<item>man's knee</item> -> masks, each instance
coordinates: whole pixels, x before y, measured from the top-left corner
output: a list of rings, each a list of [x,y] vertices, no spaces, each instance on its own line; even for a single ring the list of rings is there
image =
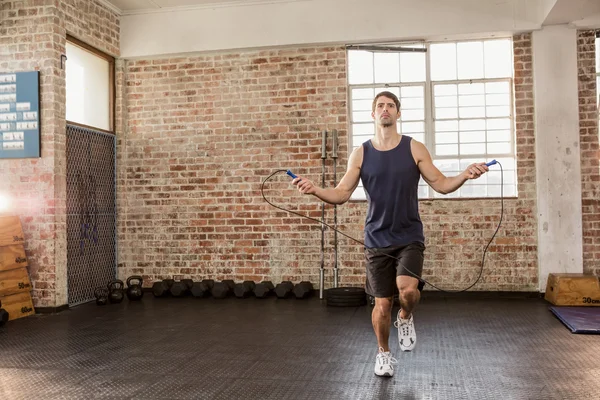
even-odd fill
[[[413,301],[417,300],[420,296],[420,293],[417,287],[414,287],[410,286],[408,287],[402,288],[399,290],[400,296],[401,299],[409,301]]]
[[[393,304],[393,298],[389,297],[391,298],[375,298],[375,303],[374,310],[375,310],[384,317],[387,316],[391,315],[391,312]]]

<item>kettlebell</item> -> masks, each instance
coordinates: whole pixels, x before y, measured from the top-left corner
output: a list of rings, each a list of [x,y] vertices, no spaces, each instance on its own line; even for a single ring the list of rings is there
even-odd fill
[[[124,285],[122,281],[117,279],[110,281],[108,285],[109,295],[109,299],[111,303],[119,303],[123,300],[124,296],[123,289]]]
[[[126,293],[129,300],[140,300],[143,296],[143,290],[142,286],[143,282],[143,278],[140,276],[130,276],[126,281],[128,287]],[[134,281],[134,283],[131,282]]]
[[[108,298],[109,292],[107,288],[102,287],[98,287],[97,289],[96,287],[94,294],[96,298],[96,304],[100,306],[105,305],[108,303]]]

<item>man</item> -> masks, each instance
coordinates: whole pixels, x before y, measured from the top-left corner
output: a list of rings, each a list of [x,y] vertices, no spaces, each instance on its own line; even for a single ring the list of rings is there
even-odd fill
[[[391,326],[391,315],[395,290],[399,293],[400,307],[395,324],[398,329],[399,348],[404,351],[411,351],[416,343],[416,334],[414,326],[413,311],[420,299],[421,281],[414,276],[421,276],[423,265],[424,239],[423,228],[418,209],[418,183],[421,176],[437,192],[447,194],[456,191],[468,180],[477,178],[489,170],[484,162],[472,164],[458,176],[446,177],[434,165],[429,152],[423,144],[397,132],[397,121],[400,117],[400,102],[394,93],[383,91],[376,96],[372,105],[372,116],[376,123],[375,136],[354,150],[349,157],[347,172],[336,187],[328,189],[318,187],[300,175],[292,181],[301,193],[313,195],[329,204],[343,204],[348,200],[361,179],[369,202],[365,226],[366,292],[376,298],[372,314],[372,322],[379,349],[376,359],[375,374],[379,376],[393,376],[396,360],[392,357],[388,343]]]

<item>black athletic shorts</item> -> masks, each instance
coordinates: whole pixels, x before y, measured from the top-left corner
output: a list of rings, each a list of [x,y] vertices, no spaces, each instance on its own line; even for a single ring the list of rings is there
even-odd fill
[[[414,242],[404,246],[393,246],[382,248],[365,248],[366,270],[366,276],[367,278],[365,291],[373,297],[382,298],[392,297],[398,293],[396,282],[396,277],[403,275],[414,277],[413,274],[421,278],[423,267],[425,245],[419,242]],[[421,292],[425,284],[419,280],[418,288]],[[399,261],[385,255],[386,254],[398,258]],[[407,269],[413,273],[406,272]]]

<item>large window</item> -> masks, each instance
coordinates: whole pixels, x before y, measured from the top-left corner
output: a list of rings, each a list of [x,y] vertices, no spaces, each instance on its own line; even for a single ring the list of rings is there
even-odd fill
[[[410,44],[383,47],[371,46],[351,46],[348,51],[348,69],[351,130],[351,151],[374,136],[375,127],[371,114],[372,100],[377,93],[386,89],[396,94],[401,102],[401,117],[398,123],[398,131],[425,144],[429,150],[436,166],[449,177],[461,172],[471,163],[495,159],[501,162],[504,169],[504,196],[513,196],[517,195],[515,165],[515,152],[513,98],[513,69],[512,42],[509,38],[472,41]],[[478,180],[469,181],[458,190],[446,197],[495,197],[501,195],[501,174],[497,166]],[[435,198],[443,196],[434,191],[421,179],[419,190],[419,198]],[[366,199],[361,183],[353,195],[352,199]]]

